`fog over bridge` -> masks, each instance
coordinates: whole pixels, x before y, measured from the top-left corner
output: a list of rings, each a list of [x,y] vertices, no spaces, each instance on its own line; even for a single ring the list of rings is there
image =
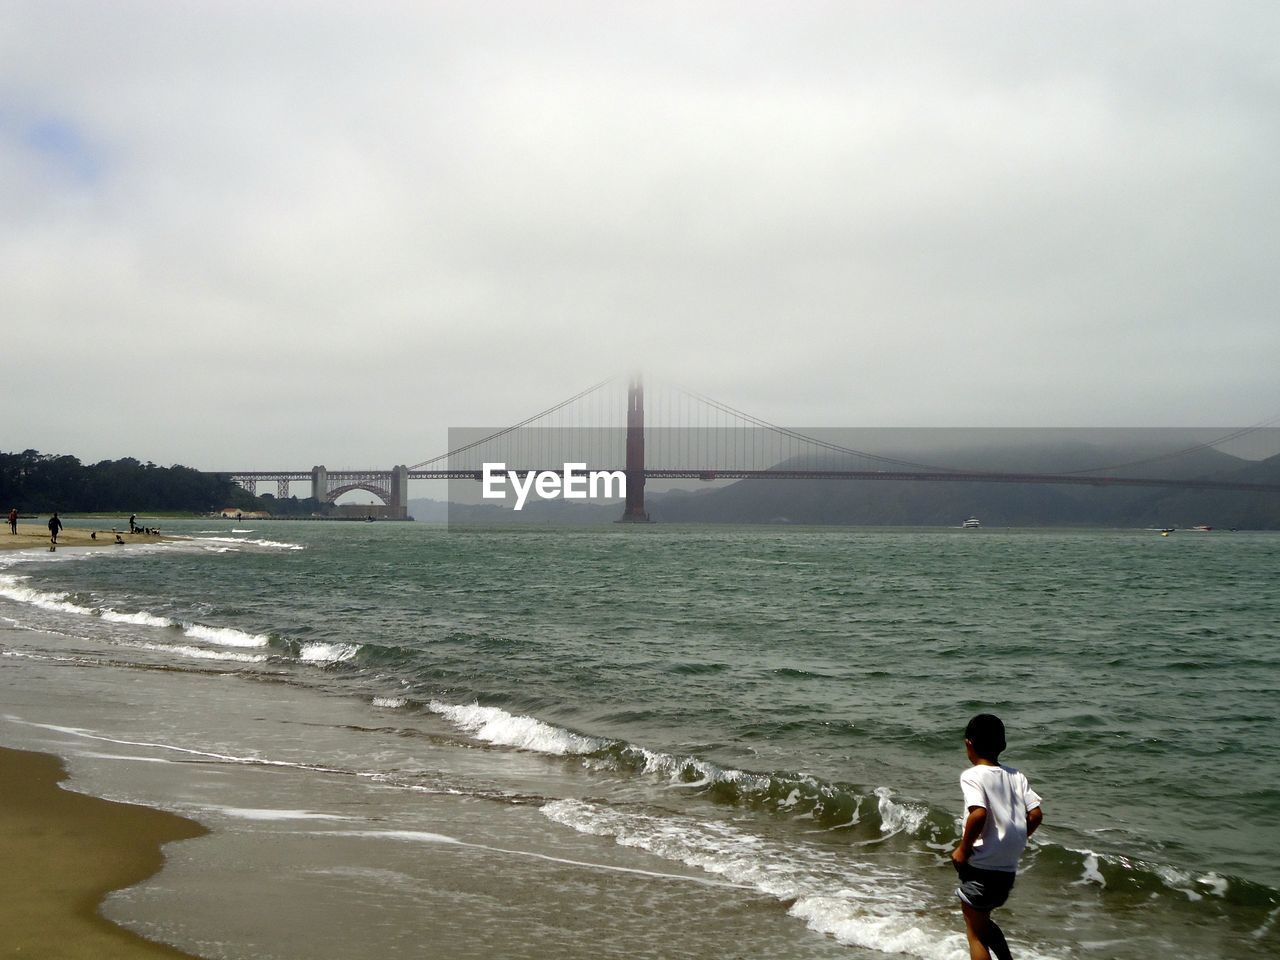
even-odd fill
[[[989,471],[924,464],[859,450],[765,421],[710,398],[679,387],[666,386],[647,400],[641,377],[611,377],[513,425],[495,431],[450,431],[450,451],[412,465],[380,469],[330,470],[320,464],[307,469],[217,471],[256,496],[259,482],[275,482],[278,499],[289,498],[292,483],[309,483],[308,495],[320,503],[333,504],[346,493],[358,490],[373,494],[383,504],[366,512],[390,519],[407,519],[409,480],[483,480],[485,463],[500,463],[517,472],[562,472],[567,464],[582,463],[594,470],[619,470],[626,475],[626,498],[622,521],[647,521],[644,495],[646,479],[742,480],[763,479],[822,479],[1156,487],[1280,493],[1280,484],[1243,482],[1219,477],[1174,478],[1133,475],[1133,471],[1157,461],[1189,455],[1270,426],[1278,418],[1158,457],[1061,473]]]

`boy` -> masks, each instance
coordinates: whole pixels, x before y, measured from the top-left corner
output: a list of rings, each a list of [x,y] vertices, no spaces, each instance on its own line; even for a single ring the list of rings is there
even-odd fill
[[[951,857],[961,880],[957,891],[964,915],[971,960],[1012,960],[1004,934],[990,916],[991,910],[1004,904],[1013,885],[1018,861],[1028,838],[1042,823],[1041,798],[1031,789],[1024,774],[998,763],[998,756],[1006,747],[1004,723],[993,714],[978,714],[965,727],[965,747],[971,766],[960,777],[966,812],[962,836]]]

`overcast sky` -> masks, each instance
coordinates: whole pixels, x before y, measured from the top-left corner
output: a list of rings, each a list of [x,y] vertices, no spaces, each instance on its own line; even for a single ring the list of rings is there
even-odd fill
[[[445,450],[447,427],[511,423],[609,375],[642,367],[770,420],[799,426],[1246,425],[1279,412],[1280,4],[1258,3],[387,3],[0,0],[0,171],[1,449],[70,453],[88,461],[125,456],[210,469],[411,464]]]

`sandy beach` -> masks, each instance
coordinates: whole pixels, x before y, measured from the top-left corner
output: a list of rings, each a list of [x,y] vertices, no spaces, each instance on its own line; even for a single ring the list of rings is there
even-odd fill
[[[207,831],[197,823],[162,811],[104,800],[65,790],[59,784],[67,777],[60,758],[0,747],[0,859],[7,865],[0,878],[0,924],[6,932],[4,956],[56,956],[70,958],[183,958],[191,955],[142,938],[104,919],[98,910],[106,893],[140,882],[158,871],[165,861],[160,847],[167,842],[201,836]],[[49,548],[50,539],[46,523],[19,522],[17,533],[0,532],[0,550]],[[67,527],[59,532],[57,547],[84,547],[115,543],[112,529]],[[125,545],[161,540],[157,535],[129,534],[126,523],[120,533]]]
[[[51,755],[0,748],[0,859],[6,866],[0,874],[0,926],[5,930],[4,956],[84,958],[98,960],[122,958],[182,958],[190,955],[144,939],[105,920],[98,911],[105,894],[142,881],[159,870],[164,861],[162,844],[203,835],[206,831],[196,822],[161,811],[99,799],[60,788],[66,776],[61,760]]]
[[[19,522],[16,535],[9,532],[7,521],[0,537],[0,549],[16,549],[47,548],[51,545],[46,517],[37,522]],[[114,536],[110,525],[102,528],[75,527],[67,525],[59,532],[57,546],[93,546],[114,544]],[[127,519],[121,526],[116,528],[125,544],[162,542],[165,538],[156,534],[129,533]],[[96,534],[96,539],[91,535]]]

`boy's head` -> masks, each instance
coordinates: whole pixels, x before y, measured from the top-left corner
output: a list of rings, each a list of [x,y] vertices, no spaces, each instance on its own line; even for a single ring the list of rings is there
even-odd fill
[[[965,740],[978,757],[991,761],[997,761],[1000,754],[1006,747],[1005,730],[1002,721],[994,714],[978,714],[971,719],[965,728]]]

